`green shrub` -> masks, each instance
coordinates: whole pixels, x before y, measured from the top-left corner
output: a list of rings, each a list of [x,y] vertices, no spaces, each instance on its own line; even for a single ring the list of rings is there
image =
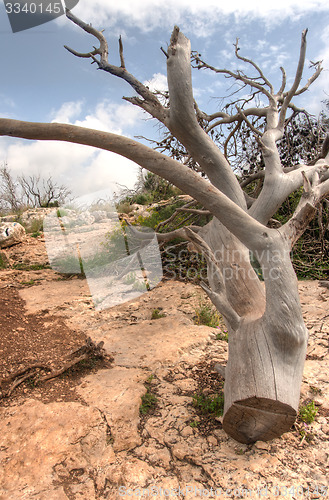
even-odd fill
[[[143,395],[141,399],[142,399],[141,405],[139,410],[142,415],[146,415],[150,410],[154,409],[156,405],[158,400],[157,400],[156,396],[147,390],[146,394]]]
[[[8,265],[8,260],[6,256],[3,252],[0,251],[0,269],[5,269]]]
[[[119,202],[116,206],[116,209],[118,213],[124,213],[128,215],[128,214],[132,212],[132,207],[130,202],[128,201],[121,201],[123,202]]]
[[[129,285],[130,284],[134,284],[136,281],[136,277],[135,273],[131,272],[126,275],[124,279],[124,283]]]
[[[145,217],[139,216],[136,221],[136,224],[154,229],[155,229],[158,224],[170,218],[177,208],[183,206],[184,202],[179,200],[170,204],[166,205],[152,208],[152,211],[150,212],[150,216]],[[181,224],[186,217],[186,214],[182,213],[177,216],[174,221],[174,225],[175,227]],[[170,226],[166,229],[166,230],[170,229]]]
[[[67,216],[69,213],[68,211],[63,208],[61,208],[56,211],[56,213],[58,218]]]
[[[307,424],[309,424],[313,423],[318,412],[318,410],[315,406],[314,401],[310,401],[310,402],[300,407],[299,412],[299,416],[301,420]]]
[[[39,236],[43,230],[43,220],[42,218],[34,219],[25,223],[19,216],[16,221],[17,222],[21,224],[25,229],[27,233],[33,235],[31,236],[36,237],[35,235]]]
[[[216,340],[222,340],[228,342],[228,332],[225,330],[223,330],[223,331],[217,334],[216,336]]]
[[[136,280],[135,283],[134,282],[132,288],[134,291],[145,292],[147,291],[145,290],[149,290],[149,289],[146,282],[144,281],[142,282],[138,280]]]
[[[204,414],[213,414],[218,417],[223,415],[224,407],[224,394],[216,394],[212,396],[207,396],[202,393],[200,393],[193,395],[193,406],[198,409]]]
[[[200,424],[200,422],[196,420],[191,421],[189,423],[190,427],[195,428],[197,428]]]
[[[199,306],[195,310],[196,315],[194,319],[195,324],[200,325],[205,325],[214,328],[218,327],[220,323],[220,316],[214,306],[210,305],[206,302],[201,302]]]
[[[151,318],[152,320],[159,319],[165,317],[165,314],[159,311],[161,310],[157,309],[154,309],[152,312]]]
[[[13,264],[12,268],[18,270],[30,271],[37,270],[49,269],[51,265],[47,264],[31,264],[27,262],[21,262],[19,263]]]
[[[22,281],[21,284],[25,286],[27,286],[34,285],[35,283],[35,281],[31,279],[32,280],[26,281]]]
[[[152,196],[149,192],[149,194],[140,193],[131,198],[131,203],[137,203],[135,204],[145,205],[150,204],[154,201]]]

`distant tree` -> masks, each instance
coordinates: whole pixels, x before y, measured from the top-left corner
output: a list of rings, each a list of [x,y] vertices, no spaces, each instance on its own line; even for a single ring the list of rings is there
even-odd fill
[[[53,181],[51,176],[45,179],[38,175],[32,175],[28,177],[23,175],[14,179],[6,161],[0,168],[0,207],[5,210],[13,212],[17,212],[25,207],[45,207],[58,206],[67,200],[71,192],[65,185],[59,185]]]
[[[99,68],[126,81],[137,95],[124,99],[145,111],[168,129],[171,140],[178,145],[172,157],[128,137],[67,124],[49,123],[34,123],[0,118],[0,134],[34,140],[56,140],[88,145],[117,153],[132,160],[144,168],[164,178],[195,199],[214,217],[204,228],[194,226],[158,236],[159,242],[180,236],[190,241],[196,251],[203,253],[207,261],[209,286],[203,282],[202,287],[225,319],[229,333],[229,358],[225,370],[225,401],[223,427],[237,441],[246,442],[271,439],[289,430],[297,415],[308,334],[302,315],[296,276],[290,258],[291,249],[313,218],[319,204],[329,193],[329,148],[324,140],[319,157],[315,162],[288,165],[281,159],[279,145],[292,113],[300,111],[291,100],[307,91],[322,70],[320,62],[314,64],[313,73],[305,84],[301,84],[305,58],[307,29],[302,34],[300,52],[293,83],[287,91],[287,73],[281,68],[281,86],[277,92],[256,63],[240,55],[238,43],[234,46],[236,57],[243,68],[235,71],[217,68],[204,61],[199,53],[191,53],[190,41],[175,27],[166,53],[169,101],[163,101],[126,69],[121,38],[119,44],[120,66],[112,65],[108,59],[108,45],[102,32],[83,22],[67,11],[68,18],[99,41],[100,46],[85,54],[68,49],[75,56],[91,59]],[[193,97],[191,73],[191,57],[193,67],[229,77],[238,84],[243,96],[228,105],[226,109],[209,114],[200,110]],[[253,197],[244,192],[234,172],[235,138],[243,125],[259,146],[260,161],[264,163],[264,179],[258,193]],[[304,191],[291,218],[278,229],[268,227],[268,223],[288,196],[303,187]],[[230,127],[222,150],[214,140],[222,126]],[[251,264],[251,252],[260,264],[264,283],[260,281]]]
[[[34,207],[45,207],[58,206],[64,203],[72,192],[64,185],[59,185],[54,181],[50,175],[47,179],[42,179],[40,175],[34,175],[27,177],[23,175],[18,178],[19,183],[22,189],[27,205]]]
[[[0,205],[1,209],[10,211],[15,212],[20,209],[21,203],[17,191],[18,183],[14,181],[8,167],[7,162],[4,162],[0,169]]]

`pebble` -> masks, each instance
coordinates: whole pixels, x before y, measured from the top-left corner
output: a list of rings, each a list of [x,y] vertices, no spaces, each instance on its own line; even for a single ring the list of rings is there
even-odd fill
[[[214,436],[211,435],[207,437],[207,439],[208,443],[212,446],[216,446],[218,445],[218,441],[217,440]]]
[[[269,443],[261,441],[257,441],[254,445],[254,448],[261,450],[267,450],[265,451],[269,450],[270,446]]]
[[[183,428],[181,432],[181,436],[183,437],[187,437],[193,435],[193,429],[189,426],[187,426]]]
[[[172,454],[177,458],[180,460],[183,460],[187,454],[187,449],[184,445],[178,444],[172,448]]]

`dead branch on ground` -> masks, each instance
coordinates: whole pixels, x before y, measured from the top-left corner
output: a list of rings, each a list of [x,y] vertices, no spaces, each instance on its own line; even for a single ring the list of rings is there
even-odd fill
[[[24,381],[29,380],[31,384],[36,385],[56,377],[62,374],[71,368],[76,366],[83,361],[95,359],[112,361],[112,359],[103,348],[104,342],[96,344],[88,337],[85,344],[77,349],[68,354],[62,366],[55,368],[52,364],[48,365],[40,363],[31,364],[13,373],[0,381],[0,400],[9,396],[13,393],[14,389],[21,385]]]

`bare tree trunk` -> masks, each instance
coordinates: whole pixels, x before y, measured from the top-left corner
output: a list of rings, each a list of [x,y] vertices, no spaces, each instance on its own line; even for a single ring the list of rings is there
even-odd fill
[[[298,413],[299,397],[306,351],[308,335],[302,315],[298,292],[298,283],[290,260],[288,246],[283,241],[274,248],[258,255],[258,259],[262,266],[266,290],[266,306],[265,313],[260,315],[259,307],[243,316],[237,329],[229,333],[229,358],[225,373],[225,404],[223,426],[226,432],[239,442],[248,443],[258,440],[266,441],[279,436],[290,429]]]

